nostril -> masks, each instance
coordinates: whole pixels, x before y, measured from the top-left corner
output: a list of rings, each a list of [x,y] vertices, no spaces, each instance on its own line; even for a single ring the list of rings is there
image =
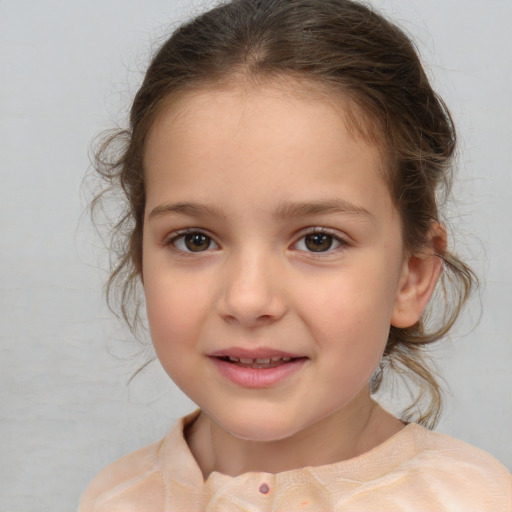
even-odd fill
[[[231,274],[226,274],[225,285],[219,297],[218,307],[217,311],[226,322],[232,324],[238,323],[247,327],[260,327],[274,322],[283,316],[286,309],[284,298],[277,287],[278,282],[267,274],[268,266],[263,271],[259,268],[253,268],[248,264]],[[260,261],[259,265],[264,265]]]

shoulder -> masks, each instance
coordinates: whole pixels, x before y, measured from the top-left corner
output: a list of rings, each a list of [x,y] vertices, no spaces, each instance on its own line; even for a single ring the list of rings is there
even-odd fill
[[[81,498],[78,512],[136,512],[152,510],[165,510],[167,488],[174,480],[187,485],[191,482],[202,482],[202,475],[189,450],[183,434],[184,428],[196,419],[201,411],[197,410],[175,422],[172,428],[162,440],[147,446],[120,459],[102,470],[91,482]]]
[[[410,470],[418,472],[422,480],[428,481],[440,494],[444,493],[448,496],[458,494],[464,495],[467,501],[478,507],[475,503],[490,504],[496,504],[495,510],[512,510],[512,475],[500,462],[486,452],[469,444],[441,433],[431,431],[415,424],[411,430],[414,436],[417,451],[415,457],[409,461]],[[492,505],[484,510],[493,510]]]
[[[496,459],[485,451],[474,446],[445,434],[429,430],[419,425],[414,425],[413,430],[418,450],[418,454],[426,458],[431,456],[445,460],[454,464],[459,464],[464,466],[477,468],[484,473],[488,473],[497,476],[501,475],[510,478],[510,474],[506,468]]]
[[[162,480],[159,469],[158,454],[161,441],[159,441],[121,458],[103,469],[91,482],[80,499],[79,512],[126,512],[142,510],[136,504],[142,500],[154,510],[163,509],[164,494]]]

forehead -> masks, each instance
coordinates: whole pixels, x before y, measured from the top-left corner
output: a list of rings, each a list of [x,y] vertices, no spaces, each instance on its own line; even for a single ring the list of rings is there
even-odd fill
[[[147,189],[147,201],[153,205],[157,202],[179,199],[190,200],[191,194],[204,200],[217,194],[223,201],[236,206],[236,200],[223,194],[231,193],[245,200],[259,200],[261,205],[293,197],[298,201],[319,200],[330,196],[333,200],[347,192],[356,203],[378,201],[383,197],[389,203],[389,193],[384,179],[383,160],[380,149],[354,132],[347,117],[347,102],[338,97],[328,96],[321,90],[272,83],[253,87],[242,86],[189,90],[171,99],[161,110],[153,125],[147,140],[144,162]]]
[[[383,160],[387,160],[384,149],[385,143],[382,128],[378,119],[362,107],[362,102],[354,95],[340,89],[339,85],[328,84],[298,75],[286,74],[264,77],[249,77],[243,73],[234,73],[218,82],[195,85],[175,92],[164,99],[149,130],[146,143],[151,136],[164,122],[168,129],[171,122],[175,125],[176,130],[180,130],[180,124],[194,119],[200,119],[201,113],[205,114],[214,103],[220,106],[222,98],[237,99],[245,108],[240,113],[249,111],[251,102],[264,97],[277,99],[283,103],[296,101],[301,103],[320,104],[331,109],[333,114],[343,121],[345,128],[354,138],[359,139],[381,150]]]

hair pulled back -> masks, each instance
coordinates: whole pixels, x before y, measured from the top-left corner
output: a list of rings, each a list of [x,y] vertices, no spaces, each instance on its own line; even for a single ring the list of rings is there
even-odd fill
[[[448,192],[451,179],[451,164],[456,142],[455,130],[448,109],[431,87],[411,41],[402,31],[367,6],[348,0],[234,0],[219,5],[182,26],[164,43],[153,58],[131,108],[129,128],[109,134],[96,150],[95,168],[107,183],[109,190],[122,189],[126,207],[113,229],[113,248],[117,255],[107,287],[107,297],[118,303],[122,315],[133,331],[138,319],[137,285],[140,280],[142,264],[142,236],[145,201],[143,158],[146,137],[164,101],[178,93],[195,87],[210,86],[224,82],[237,75],[253,81],[291,76],[300,77],[338,94],[356,108],[363,121],[352,115],[356,129],[379,144],[387,160],[387,177],[392,198],[401,215],[405,248],[411,252],[427,246],[433,223],[439,220],[438,204],[439,192]],[[413,419],[427,426],[433,426],[439,416],[441,405],[440,387],[425,361],[423,348],[443,336],[451,328],[475,281],[471,270],[454,255],[446,250],[440,256],[444,261],[444,270],[439,287],[441,317],[429,326],[425,316],[414,326],[404,329],[391,327],[383,359],[372,381],[372,391],[376,391],[381,383],[384,369],[388,367],[415,380],[420,387],[413,404],[404,412],[404,420]],[[93,201],[93,208],[99,206],[102,194]],[[428,400],[422,411],[419,405],[426,396]]]

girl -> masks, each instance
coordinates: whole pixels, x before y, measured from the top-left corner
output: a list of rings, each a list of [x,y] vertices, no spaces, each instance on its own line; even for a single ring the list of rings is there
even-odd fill
[[[471,289],[474,278],[469,268],[448,250],[447,232],[439,220],[438,197],[448,186],[456,135],[446,106],[432,90],[410,41],[401,31],[366,6],[347,0],[234,0],[213,9],[178,29],[156,54],[132,105],[130,129],[108,139],[98,153],[97,169],[112,187],[122,187],[127,199],[126,212],[115,233],[126,237],[121,257],[108,286],[121,285],[122,311],[130,321],[129,301],[139,281],[143,286],[150,332],[157,356],[167,373],[200,409],[177,423],[163,440],[129,455],[99,473],[81,499],[80,511],[325,510],[512,510],[511,476],[501,464],[480,450],[425,428],[434,426],[440,410],[439,386],[422,358],[422,349],[448,332]],[[371,399],[387,369],[410,373],[421,386],[417,401],[398,419]],[[426,322],[425,310],[439,281],[442,315]]]

